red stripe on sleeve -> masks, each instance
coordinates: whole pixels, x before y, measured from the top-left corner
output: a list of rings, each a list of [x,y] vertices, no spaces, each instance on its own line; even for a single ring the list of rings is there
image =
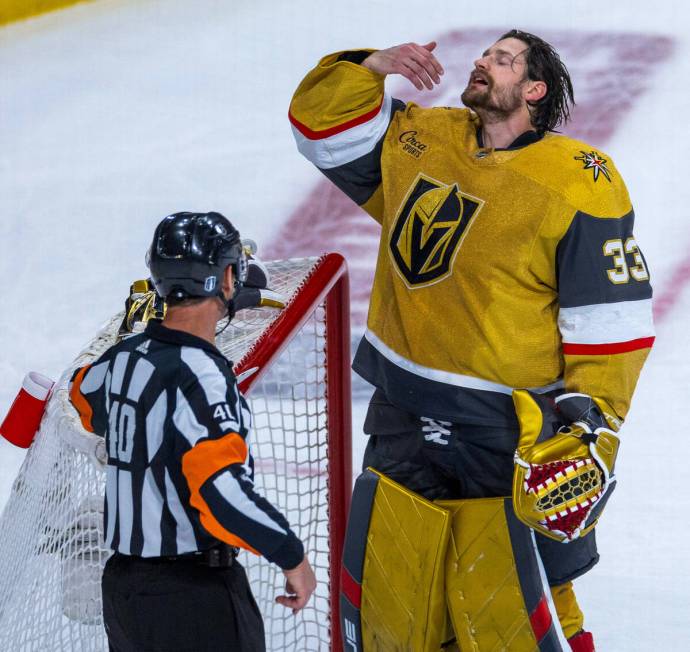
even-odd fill
[[[341,588],[342,592],[348,600],[355,608],[360,609],[361,605],[361,585],[356,582],[344,566],[341,569]]]
[[[546,596],[543,595],[539,603],[529,616],[532,629],[538,644],[542,640],[549,630],[552,624],[552,617],[547,604]]]
[[[381,102],[375,109],[341,124],[324,130],[316,131],[312,130],[308,127],[299,121],[289,112],[288,116],[291,123],[307,138],[311,140],[320,140],[342,132],[369,121],[379,113],[383,104],[383,96]]]
[[[587,344],[563,343],[562,348],[564,354],[575,355],[602,355],[623,353],[652,347],[655,338],[652,336],[623,342],[600,344]]]

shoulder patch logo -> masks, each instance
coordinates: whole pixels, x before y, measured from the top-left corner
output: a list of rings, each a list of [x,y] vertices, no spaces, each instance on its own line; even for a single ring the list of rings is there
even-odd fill
[[[605,159],[595,151],[587,152],[580,150],[581,156],[575,156],[574,159],[584,162],[584,170],[593,169],[593,177],[595,182],[598,180],[600,173],[610,182],[611,182],[610,172],[606,165],[608,159]]]
[[[146,339],[146,340],[136,347],[136,351],[144,355],[147,355],[149,351],[149,348],[151,341],[150,339]]]
[[[395,220],[390,235],[389,248],[394,264],[408,288],[415,289],[433,284],[442,280],[451,273],[454,259],[471,224],[485,202],[461,191],[457,183],[447,185],[420,173],[409,191]]]

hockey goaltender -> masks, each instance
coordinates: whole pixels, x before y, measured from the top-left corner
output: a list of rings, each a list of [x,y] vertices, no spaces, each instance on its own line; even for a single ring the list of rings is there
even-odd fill
[[[634,214],[626,187],[610,156],[585,143],[554,132],[567,121],[575,97],[568,71],[552,46],[533,34],[512,29],[476,58],[461,98],[466,108],[424,108],[392,98],[385,90],[386,75],[401,74],[419,90],[440,84],[444,70],[434,53],[436,44],[409,43],[381,50],[357,49],[326,55],[299,85],[290,106],[290,119],[299,151],[383,227],[366,330],[354,359],[354,370],[376,387],[363,428],[369,436],[363,473],[356,485],[345,545],[341,610],[347,649],[432,651],[437,649],[592,652],[596,647],[576,601],[572,583],[599,561],[593,527],[615,484],[614,469],[620,427],[654,337],[648,267],[633,235]]]

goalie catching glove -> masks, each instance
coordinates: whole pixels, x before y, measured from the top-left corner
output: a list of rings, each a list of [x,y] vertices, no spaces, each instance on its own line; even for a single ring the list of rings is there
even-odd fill
[[[130,293],[125,302],[125,310],[124,317],[119,330],[120,335],[133,332],[137,323],[145,324],[151,319],[163,319],[166,311],[166,306],[165,302],[157,293],[150,279],[135,280],[130,287]]]
[[[554,540],[566,542],[585,535],[594,527],[615,484],[614,467],[620,441],[616,434],[621,424],[612,409],[603,400],[582,394],[565,394],[553,399],[524,390],[514,390],[513,399],[520,427],[520,435],[515,457],[513,485],[513,500],[515,512],[519,519],[535,530]]]

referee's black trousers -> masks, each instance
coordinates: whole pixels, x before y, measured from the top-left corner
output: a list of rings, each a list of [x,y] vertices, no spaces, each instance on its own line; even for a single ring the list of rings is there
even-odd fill
[[[236,561],[228,568],[212,568],[193,560],[179,559],[173,561],[149,560],[115,553],[107,562],[102,581],[104,623],[112,652],[266,652],[262,618],[252,594],[243,567]]]

